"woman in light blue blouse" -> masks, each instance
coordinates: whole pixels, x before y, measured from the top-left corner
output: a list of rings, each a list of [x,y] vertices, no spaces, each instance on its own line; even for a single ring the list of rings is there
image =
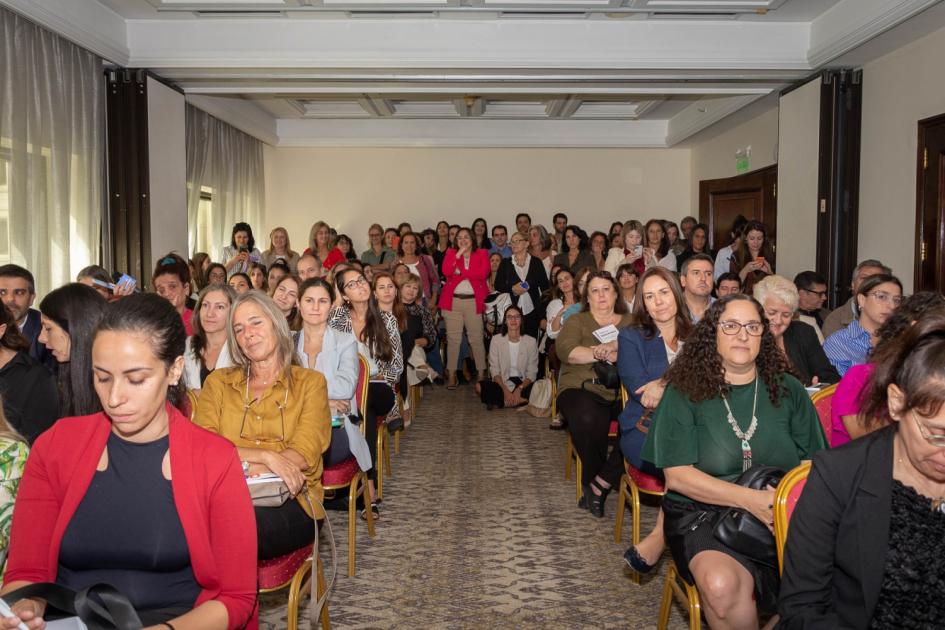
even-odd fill
[[[296,351],[302,367],[315,369],[324,375],[328,384],[329,407],[332,413],[333,425],[332,437],[329,449],[325,454],[325,466],[337,465],[354,454],[362,470],[367,471],[372,467],[369,447],[359,428],[351,419],[358,419],[360,411],[357,406],[357,390],[359,366],[357,341],[352,334],[336,330],[328,326],[328,318],[334,298],[334,292],[330,284],[320,278],[313,278],[304,282],[300,288],[299,311],[302,321],[302,329],[296,335]]]

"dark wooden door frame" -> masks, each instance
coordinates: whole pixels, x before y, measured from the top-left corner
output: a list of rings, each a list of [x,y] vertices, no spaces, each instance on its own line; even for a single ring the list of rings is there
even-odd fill
[[[703,180],[699,182],[699,220],[709,227],[710,239],[715,232],[714,219],[710,211],[712,195],[716,193],[730,193],[747,192],[760,189],[762,193],[762,204],[758,220],[762,221],[768,230],[768,237],[771,243],[777,245],[777,181],[778,165],[775,164],[733,177],[709,180]],[[730,243],[712,243],[711,247],[716,250]]]
[[[925,213],[927,201],[926,196],[926,183],[930,177],[938,178],[942,166],[937,164],[938,155],[930,155],[928,148],[929,129],[945,124],[945,114],[919,120],[918,125],[916,211],[916,231],[914,261],[914,291],[927,290],[942,290],[945,279],[942,267],[945,262],[945,220],[940,211],[933,221],[927,222]],[[930,284],[925,277],[923,266],[929,256],[935,258],[932,262],[933,278]],[[939,181],[939,187],[944,186],[945,182]],[[929,169],[930,159],[933,167]]]

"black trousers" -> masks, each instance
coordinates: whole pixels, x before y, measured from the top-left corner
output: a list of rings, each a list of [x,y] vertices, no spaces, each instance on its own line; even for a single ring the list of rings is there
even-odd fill
[[[285,555],[312,543],[314,539],[314,523],[295,498],[290,498],[281,507],[254,507],[257,529],[258,558],[263,561]]]
[[[492,380],[486,380],[481,382],[481,390],[480,397],[483,404],[490,405],[500,408],[504,408],[504,394],[503,387]],[[532,384],[529,385],[523,389],[521,395],[527,401],[531,391]],[[517,385],[521,384],[523,379],[517,377],[513,377],[509,379]]]
[[[611,421],[616,419],[614,404],[582,389],[571,388],[559,393],[557,400],[558,410],[567,423],[575,449],[582,462],[582,484],[587,485],[598,475],[613,487],[618,483],[623,472],[622,454],[617,442],[608,454],[609,441],[608,434]]]
[[[367,473],[369,480],[376,480],[376,470],[378,466],[377,451],[377,416],[385,418],[396,402],[394,391],[387,383],[377,382],[370,382],[368,388],[368,408],[362,421],[367,423],[365,427],[365,437],[369,447],[373,467]]]

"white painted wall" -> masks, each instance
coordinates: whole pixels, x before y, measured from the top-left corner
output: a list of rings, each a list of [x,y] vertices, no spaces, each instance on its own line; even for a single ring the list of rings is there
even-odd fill
[[[863,71],[863,107],[858,246],[859,258],[878,258],[890,266],[903,283],[906,294],[913,291],[917,150],[917,121],[945,112],[945,84],[942,80],[942,60],[945,56],[945,29],[940,29],[864,66]]]
[[[690,213],[691,183],[689,149],[458,149],[266,148],[266,224],[257,240],[264,241],[269,230],[278,225],[287,227],[294,248],[302,249],[312,222],[322,219],[352,237],[358,250],[366,248],[367,227],[376,221],[388,228],[408,219],[415,229],[434,226],[439,218],[469,226],[476,217],[484,216],[490,227],[498,222],[511,226],[518,211],[530,212],[534,222],[550,227],[551,216],[560,209],[582,227],[606,230],[612,221],[658,217],[677,220]]]
[[[694,183],[692,189],[692,205],[694,217],[698,212],[699,181],[737,176],[735,153],[741,149],[751,146],[751,170],[756,170],[778,162],[777,154],[779,117],[777,96],[773,95],[761,100],[695,136],[685,143],[692,149],[692,175]]]
[[[149,77],[147,81],[148,107],[148,137],[150,188],[151,254],[155,259],[171,251],[175,251],[186,257],[188,251],[187,238],[188,234],[186,188],[185,100],[182,94]],[[154,260],[144,262],[148,268],[154,264]]]
[[[818,202],[818,176],[820,97],[821,80],[815,79],[783,96],[780,101],[778,192],[777,246],[778,274],[791,278],[799,272],[815,269]]]

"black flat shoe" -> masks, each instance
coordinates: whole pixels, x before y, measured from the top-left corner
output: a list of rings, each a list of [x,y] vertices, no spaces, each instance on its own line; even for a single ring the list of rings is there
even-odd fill
[[[609,489],[601,488],[597,483],[592,480],[591,484],[587,488],[585,495],[587,499],[587,508],[592,515],[598,518],[604,518],[604,506]],[[591,486],[595,487],[602,493],[599,495],[595,494]]]
[[[655,566],[650,564],[640,555],[635,546],[630,546],[625,552],[623,556],[624,560],[633,570],[642,575],[651,572]]]

